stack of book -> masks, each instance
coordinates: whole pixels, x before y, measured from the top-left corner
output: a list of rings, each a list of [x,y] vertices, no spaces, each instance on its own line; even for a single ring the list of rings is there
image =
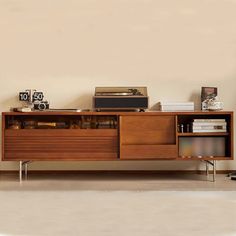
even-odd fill
[[[193,133],[206,132],[227,132],[227,123],[225,119],[194,119],[192,125],[192,131]]]

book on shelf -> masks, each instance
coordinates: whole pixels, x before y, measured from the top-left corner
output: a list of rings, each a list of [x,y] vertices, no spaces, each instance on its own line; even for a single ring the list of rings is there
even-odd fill
[[[222,129],[226,130],[227,129],[226,125],[212,125],[214,126],[209,125],[207,126],[193,126],[192,128],[196,130],[224,130]]]
[[[226,122],[226,120],[224,119],[193,119],[193,122],[200,122],[198,123],[203,122]]]
[[[194,133],[212,133],[216,132],[214,133],[223,132],[223,133],[228,131],[225,129],[219,129],[221,130],[214,129],[210,129],[206,130],[208,129],[204,129],[200,130],[202,129],[196,129],[198,130],[194,129],[191,131]]]
[[[225,122],[199,122],[201,123],[197,122],[193,122],[192,125],[195,126],[227,126],[227,123]]]
[[[196,133],[197,132],[227,132],[227,123],[225,119],[194,119],[192,125],[192,132]]]

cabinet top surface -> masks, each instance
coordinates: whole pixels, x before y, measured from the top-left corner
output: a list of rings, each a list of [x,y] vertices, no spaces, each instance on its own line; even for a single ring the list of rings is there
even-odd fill
[[[147,111],[143,112],[125,111],[106,111],[100,112],[95,111],[77,112],[63,112],[47,111],[27,112],[2,112],[2,116],[9,115],[18,115],[16,116],[25,115],[37,115],[41,116],[42,115],[133,115],[131,116],[140,115],[189,115],[226,115],[233,114],[233,111],[202,111],[198,110],[200,111],[175,111],[171,112],[159,111]]]

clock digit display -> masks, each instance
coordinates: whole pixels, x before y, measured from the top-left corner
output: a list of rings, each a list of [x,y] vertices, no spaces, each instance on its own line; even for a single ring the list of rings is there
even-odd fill
[[[29,101],[29,93],[27,92],[20,92],[19,95],[19,100],[22,101]]]
[[[34,92],[33,97],[33,101],[43,101],[44,96],[43,93],[44,92]]]

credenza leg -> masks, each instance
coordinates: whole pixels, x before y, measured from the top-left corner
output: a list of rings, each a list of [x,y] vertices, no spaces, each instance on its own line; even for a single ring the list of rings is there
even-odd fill
[[[208,162],[205,162],[206,166],[206,174],[208,178],[209,175],[209,167]]]
[[[28,163],[31,161],[20,161],[19,164],[19,181],[22,182],[23,176],[23,169],[24,171],[24,178],[27,179],[28,175]]]
[[[214,183],[216,180],[216,160],[211,161],[207,160],[205,160],[206,168],[206,174],[208,178],[209,174],[209,164],[212,166],[213,170],[212,179]]]
[[[28,175],[28,162],[26,162],[25,165],[25,179],[27,179]]]
[[[22,182],[22,169],[23,163],[21,160],[19,163],[19,181]]]
[[[214,160],[213,163],[213,182],[217,181],[216,180],[216,160]]]

